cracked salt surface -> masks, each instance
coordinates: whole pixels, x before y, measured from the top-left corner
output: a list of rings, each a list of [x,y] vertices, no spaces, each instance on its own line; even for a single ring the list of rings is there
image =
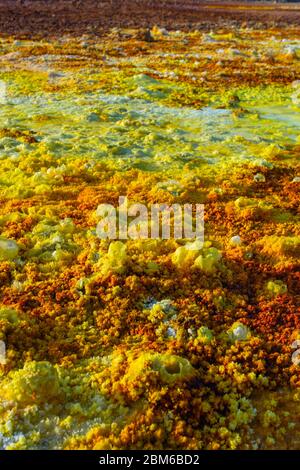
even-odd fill
[[[207,107],[201,109],[175,108],[166,106],[137,97],[112,95],[99,92],[74,97],[58,95],[54,98],[39,94],[34,95],[10,97],[9,102],[0,108],[0,121],[3,127],[14,127],[33,130],[37,133],[37,139],[47,150],[58,158],[63,157],[71,158],[75,153],[81,157],[108,160],[121,169],[133,167],[144,168],[151,170],[181,168],[189,161],[202,166],[220,165],[227,166],[231,160],[238,164],[248,160],[255,164],[261,164],[254,156],[255,145],[268,140],[270,144],[294,141],[299,136],[300,122],[300,114],[290,100],[282,104],[270,103],[266,106],[253,106],[245,104],[245,108],[250,114],[238,120],[233,119],[232,110]],[[143,75],[138,75],[132,79],[137,88],[155,93],[160,83],[159,93],[165,89],[159,81]],[[32,144],[27,147],[12,139],[10,143],[2,138],[0,144],[8,156],[15,157],[32,148]],[[43,116],[43,123],[39,123],[39,116]],[[95,120],[88,117],[95,116]]]

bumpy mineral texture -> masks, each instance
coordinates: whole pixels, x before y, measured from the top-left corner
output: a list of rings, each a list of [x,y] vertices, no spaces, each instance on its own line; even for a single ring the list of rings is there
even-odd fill
[[[81,7],[81,27],[76,28],[71,13],[57,10],[61,27],[50,27],[50,17],[37,29],[29,31],[35,9],[51,8],[44,2],[28,2],[28,22],[7,23],[1,12],[0,71],[0,340],[6,344],[6,363],[0,365],[0,448],[11,449],[300,449],[300,366],[299,265],[300,243],[299,213],[300,93],[300,36],[288,9],[282,12],[280,23],[244,23],[225,16],[205,29],[187,21],[188,16],[195,18],[193,3],[180,15],[177,7],[178,27],[168,17],[160,23],[157,11],[152,25],[115,23],[102,30],[97,22],[88,30],[90,2],[86,2],[86,21]],[[205,244],[190,252],[184,240],[100,240],[97,235],[98,207],[102,202],[117,207],[119,195],[148,206],[155,203],[201,203],[205,205]],[[258,5],[254,13],[249,5],[249,18],[260,16]],[[25,6],[22,1],[13,13],[18,16]],[[103,12],[112,7],[106,1]],[[264,10],[265,21],[271,10]]]

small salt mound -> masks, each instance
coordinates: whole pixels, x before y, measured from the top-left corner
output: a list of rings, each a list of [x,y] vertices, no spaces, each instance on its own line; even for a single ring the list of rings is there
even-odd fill
[[[241,237],[239,235],[235,235],[237,236],[233,236],[230,240],[230,243],[235,246],[240,246],[242,243]]]
[[[13,260],[18,255],[19,249],[18,245],[17,244],[14,240],[10,240],[5,238],[0,238],[0,261],[4,261]]]
[[[255,178],[253,178],[255,182],[265,182],[266,180],[265,176],[263,174],[259,173],[258,173],[253,177]]]

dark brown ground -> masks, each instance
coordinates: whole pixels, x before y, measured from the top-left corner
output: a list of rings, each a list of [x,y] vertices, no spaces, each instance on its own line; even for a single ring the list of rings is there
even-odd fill
[[[300,25],[300,4],[287,4],[232,2],[202,2],[198,0],[68,0],[0,0],[0,34],[8,34],[18,36],[31,36],[35,34],[42,36],[55,35],[65,33],[79,34],[86,33],[101,33],[112,27],[126,27],[131,28],[152,26],[156,24],[169,29],[194,29],[209,30],[213,27],[220,26],[240,25],[246,22],[248,26],[269,27],[275,24],[281,26],[288,24]]]

